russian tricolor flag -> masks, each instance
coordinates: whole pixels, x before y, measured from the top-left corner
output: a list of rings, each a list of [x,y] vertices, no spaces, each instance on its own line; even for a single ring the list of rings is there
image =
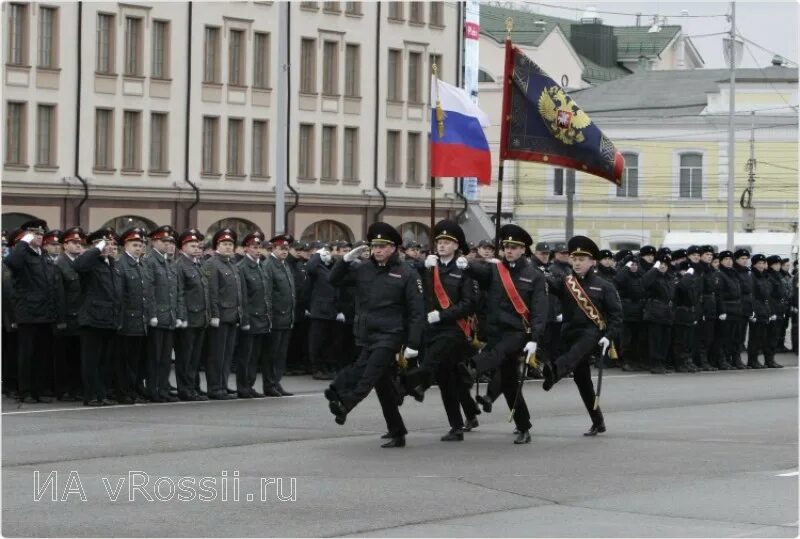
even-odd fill
[[[489,146],[483,128],[489,125],[489,117],[474,104],[466,91],[432,77],[431,86],[431,102],[432,106],[431,125],[431,177],[476,177],[480,183],[489,185],[491,181],[491,156]]]

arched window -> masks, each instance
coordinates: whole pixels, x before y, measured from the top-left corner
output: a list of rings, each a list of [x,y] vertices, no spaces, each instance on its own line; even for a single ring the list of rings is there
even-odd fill
[[[638,242],[626,241],[612,241],[608,243],[611,250],[617,251],[625,249],[633,251],[638,250],[642,245]]]
[[[263,231],[256,225],[248,220],[237,218],[225,218],[214,223],[207,229],[206,238],[209,239],[219,230],[225,228],[229,228],[235,232],[240,240],[244,238],[247,234],[257,231],[263,234]]]
[[[479,69],[478,78],[478,82],[481,83],[494,83],[495,79],[487,72],[483,69]]]
[[[121,216],[110,220],[103,224],[101,228],[110,227],[118,234],[121,234],[130,228],[137,227],[145,229],[148,233],[156,229],[157,225],[151,220],[138,216],[126,215],[128,216]]]
[[[37,217],[28,214],[20,213],[6,213],[2,215],[2,229],[8,231],[9,233],[13,230],[19,228],[24,223],[31,220],[37,219]]]
[[[403,243],[405,244],[411,241],[416,241],[423,245],[429,245],[429,228],[421,223],[415,222],[408,222],[401,225],[398,229],[403,239]]]
[[[623,153],[623,157],[625,162],[621,185],[617,187],[617,197],[638,197],[638,154],[632,153]]]
[[[680,175],[679,194],[680,198],[693,198],[702,199],[702,162],[703,156],[699,153],[685,153],[680,155]]]
[[[331,220],[321,220],[310,225],[304,230],[300,240],[306,242],[315,241],[323,241],[327,242],[345,240],[343,241],[353,242],[353,236],[348,227],[341,223]]]

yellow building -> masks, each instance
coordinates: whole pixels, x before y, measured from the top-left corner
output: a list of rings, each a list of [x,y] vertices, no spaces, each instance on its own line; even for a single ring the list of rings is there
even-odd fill
[[[524,163],[516,169],[514,196],[514,221],[527,228],[537,240],[564,240],[568,181],[575,178],[574,233],[587,235],[597,240],[603,249],[635,248],[645,244],[659,245],[667,231],[726,232],[727,220],[729,71],[699,69],[675,71],[646,71],[570,94],[625,156],[626,165],[621,188],[598,177],[536,163]],[[774,65],[767,68],[736,70],[735,230],[796,232],[798,216],[798,69]],[[751,203],[755,210],[754,223],[739,203],[747,201],[748,168],[751,150],[756,163]]]

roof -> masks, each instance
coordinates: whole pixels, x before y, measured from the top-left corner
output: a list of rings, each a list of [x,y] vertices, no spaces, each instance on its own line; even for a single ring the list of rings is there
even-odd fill
[[[579,55],[585,67],[582,74],[583,79],[592,84],[603,83],[630,75],[631,71],[621,66],[609,67],[599,65],[583,55]]]
[[[682,114],[700,114],[707,105],[707,93],[718,92],[718,83],[727,83],[729,79],[729,69],[696,69],[694,70],[664,70],[636,72],[620,80],[616,80],[581,90],[572,91],[571,94],[585,111],[591,114],[606,112],[624,112],[625,116],[650,114],[659,110],[669,110],[669,115]],[[736,70],[736,82],[774,83],[779,82],[798,83],[798,68],[773,67],[760,68],[742,68]]]
[[[662,26],[661,31],[650,33],[648,26],[628,26],[620,27],[614,26],[614,34],[617,38],[617,57],[619,61],[632,58],[636,59],[643,55],[648,56],[652,56],[660,54],[673,39],[681,32],[681,26]]]

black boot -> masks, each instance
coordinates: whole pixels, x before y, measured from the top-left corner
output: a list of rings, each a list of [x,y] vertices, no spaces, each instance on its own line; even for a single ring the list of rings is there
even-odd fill
[[[765,367],[770,368],[783,368],[783,365],[778,363],[773,359],[775,358],[770,358],[765,360]]]
[[[602,413],[600,409],[590,411],[590,416],[592,420],[592,425],[588,431],[584,433],[584,436],[596,436],[597,434],[606,432],[606,428],[604,422],[604,418]]]
[[[747,363],[746,366],[751,369],[758,369],[767,368],[759,362],[757,358],[750,358]]]
[[[549,391],[558,380],[556,370],[556,366],[548,362],[543,362],[542,369],[542,373],[544,377],[543,388],[545,391]],[[520,443],[526,443],[528,442],[518,442]],[[516,440],[515,443],[518,443]]]
[[[383,448],[398,448],[405,447],[405,436],[396,436],[391,438],[385,443],[380,446]]]
[[[463,429],[452,428],[448,433],[440,438],[440,440],[445,442],[456,441],[463,441],[464,437]]]
[[[531,442],[531,436],[528,430],[518,432],[513,443],[516,444],[526,444]]]
[[[480,404],[482,408],[485,413],[491,413],[493,405],[492,401],[487,397],[489,396],[477,395],[475,401]]]
[[[469,432],[478,427],[479,425],[478,419],[474,417],[467,420],[462,430],[465,432]]]

